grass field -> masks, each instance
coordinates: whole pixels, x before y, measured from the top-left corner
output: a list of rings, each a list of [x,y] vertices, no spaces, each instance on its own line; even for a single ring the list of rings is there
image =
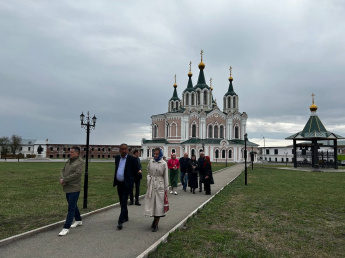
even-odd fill
[[[67,203],[59,181],[59,176],[64,163],[21,163],[0,162],[0,194],[1,198],[0,209],[0,239],[2,239],[65,219],[67,210]],[[89,163],[89,178],[88,209],[82,209],[83,199],[83,189],[81,193],[78,204],[82,214],[84,213],[104,207],[118,202],[118,198],[116,188],[112,188],[114,172],[114,162],[106,162],[92,163]],[[142,162],[144,180],[141,181],[140,194],[146,194],[146,180],[147,162]],[[225,163],[213,163],[213,169],[214,171],[224,167]]]
[[[299,171],[260,168],[248,169],[248,185],[244,187],[244,177],[243,172],[234,182],[229,185],[197,214],[188,221],[184,228],[175,232],[170,235],[167,243],[161,245],[150,257],[344,257],[345,251],[345,173],[297,172]]]

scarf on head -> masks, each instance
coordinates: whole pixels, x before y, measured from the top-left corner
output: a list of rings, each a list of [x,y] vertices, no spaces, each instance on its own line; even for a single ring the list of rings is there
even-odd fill
[[[161,148],[159,154],[159,155],[157,159],[154,158],[155,161],[157,162],[162,159],[163,155],[163,152]]]

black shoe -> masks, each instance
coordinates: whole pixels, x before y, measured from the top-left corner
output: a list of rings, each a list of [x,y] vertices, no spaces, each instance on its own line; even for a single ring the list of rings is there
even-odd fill
[[[202,189],[199,189],[199,192],[202,192]]]
[[[127,218],[126,217],[123,221],[123,223],[128,222],[130,220]]]
[[[186,188],[184,188],[183,189],[186,193]]]
[[[152,229],[155,228],[155,219],[152,223],[151,227]]]
[[[140,206],[142,205],[138,202],[136,202],[135,205]]]
[[[192,192],[192,188],[190,188],[190,192]]]
[[[158,231],[158,226],[155,225],[152,230],[152,232],[154,232]]]
[[[193,189],[193,194],[195,194],[195,189]]]
[[[118,230],[122,230],[123,226],[123,224],[122,223],[118,223],[117,228]]]
[[[129,205],[133,205],[135,203],[132,201],[131,200]]]
[[[210,191],[208,194],[206,191],[205,195],[211,195]]]

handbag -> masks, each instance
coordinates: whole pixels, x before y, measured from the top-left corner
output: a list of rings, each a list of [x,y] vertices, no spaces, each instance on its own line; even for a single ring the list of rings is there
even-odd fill
[[[167,191],[165,191],[164,196],[164,212],[167,213],[165,212],[169,211],[169,204],[168,200]]]

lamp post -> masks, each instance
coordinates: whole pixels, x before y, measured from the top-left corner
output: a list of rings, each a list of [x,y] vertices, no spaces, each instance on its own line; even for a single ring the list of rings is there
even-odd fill
[[[264,143],[264,147],[263,156],[264,156],[263,160],[265,160],[265,137],[263,135]]]
[[[252,145],[251,159],[252,166],[252,170],[253,170],[253,166],[254,158],[253,146]]]
[[[246,147],[247,147],[246,143],[248,139],[247,137],[247,133],[244,134],[245,148],[244,152],[245,166],[245,185],[247,185],[247,151]]]
[[[80,115],[81,127],[86,129],[87,138],[86,141],[86,162],[85,166],[84,185],[84,192],[83,207],[84,209],[87,208],[88,187],[88,167],[89,149],[89,140],[90,130],[95,128],[96,121],[97,119],[94,114],[93,119],[90,119],[89,112],[87,112],[87,116],[85,120],[84,121],[85,116],[82,111],[82,114]]]
[[[286,163],[286,167],[287,165],[287,155],[288,153],[286,149],[285,148],[285,152],[284,153],[286,157],[286,161],[285,159]]]

